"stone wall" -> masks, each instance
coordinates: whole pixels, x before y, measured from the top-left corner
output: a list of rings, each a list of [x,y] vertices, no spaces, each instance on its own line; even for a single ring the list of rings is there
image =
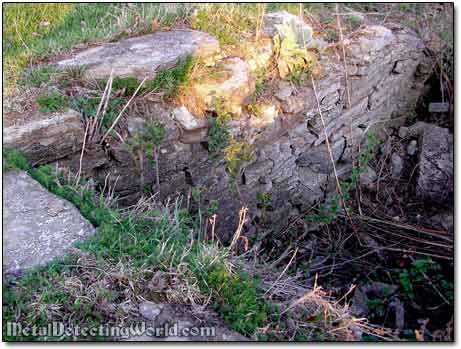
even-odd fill
[[[194,186],[206,189],[202,192],[203,205],[212,200],[219,200],[217,231],[225,241],[233,234],[237,225],[239,208],[248,206],[250,219],[245,229],[254,229],[253,219],[262,214],[257,207],[257,193],[270,193],[274,210],[270,215],[274,228],[287,222],[288,218],[324,196],[326,191],[334,190],[332,167],[325,140],[328,136],[339,175],[347,175],[351,167],[351,160],[357,153],[357,145],[363,142],[368,131],[385,127],[404,118],[408,112],[413,109],[427,75],[424,46],[414,34],[396,25],[369,27],[354,33],[346,40],[348,77],[351,105],[349,105],[343,64],[337,52],[342,50],[327,50],[320,55],[320,62],[324,70],[324,77],[315,81],[320,107],[325,123],[325,130],[322,124],[313,87],[310,82],[298,87],[290,85],[285,81],[275,82],[272,95],[266,99],[262,114],[257,117],[240,108],[228,125],[234,138],[247,141],[255,152],[252,160],[247,163],[238,184],[240,196],[232,188],[230,175],[226,172],[224,159],[211,157],[206,148],[208,125],[204,120],[196,120],[183,109],[184,115],[178,117],[178,107],[161,103],[149,102],[133,107],[121,124],[129,138],[141,129],[145,119],[157,119],[166,125],[166,134],[160,150],[159,168],[162,199],[179,194],[187,195]],[[108,175],[123,203],[133,203],[140,195],[140,176],[135,170],[133,159],[121,142],[113,142],[110,148],[89,147],[83,159],[83,173],[93,178],[102,187]],[[226,86],[242,90],[247,95],[254,90],[254,80],[248,75],[236,79],[243,71],[237,71]],[[78,168],[79,150],[59,161],[60,165]],[[144,175],[146,183],[154,184],[155,180],[153,168],[146,162]],[[238,103],[245,104],[244,96],[238,94]],[[242,61],[246,74],[252,74]],[[232,90],[229,95],[236,95]]]

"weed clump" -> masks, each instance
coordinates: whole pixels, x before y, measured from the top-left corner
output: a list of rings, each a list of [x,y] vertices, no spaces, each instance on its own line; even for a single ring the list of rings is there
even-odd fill
[[[215,153],[225,148],[229,144],[229,140],[230,134],[228,130],[228,122],[230,119],[230,114],[225,113],[209,119],[210,124],[210,128],[208,132],[208,151],[211,153]]]
[[[92,118],[96,117],[97,110],[100,103],[100,97],[88,97],[80,96],[73,99],[70,103],[71,108],[78,111],[82,113],[85,118]],[[120,98],[113,98],[108,102],[106,112],[102,115],[101,126],[101,131],[106,132],[113,123],[115,119],[118,115],[120,111],[124,101]]]
[[[40,112],[54,112],[60,110],[66,106],[68,101],[67,97],[56,91],[49,91],[38,96],[35,101],[37,105]]]
[[[232,275],[221,265],[208,272],[206,280],[209,289],[217,292],[217,301],[215,305],[216,310],[220,313],[224,320],[230,324],[233,329],[246,335],[252,335],[256,330],[264,325],[268,316],[268,305],[263,301],[258,293],[258,280],[251,279],[248,275],[241,273],[237,275]]]
[[[142,132],[137,134],[126,142],[125,145],[128,151],[132,156],[140,176],[140,186],[142,191],[144,191],[144,157],[152,161],[155,167],[157,189],[160,191],[159,166],[159,158],[160,146],[165,134],[165,127],[161,122],[154,120],[146,122],[145,128]]]
[[[186,83],[191,69],[193,64],[192,56],[188,56],[180,60],[175,67],[170,69],[159,71],[155,76],[153,80],[146,82],[144,89],[147,91],[163,92],[164,97],[169,98],[175,97],[181,86]]]

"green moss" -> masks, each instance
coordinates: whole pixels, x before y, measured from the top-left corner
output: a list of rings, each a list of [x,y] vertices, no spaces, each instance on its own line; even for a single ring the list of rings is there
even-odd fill
[[[21,170],[26,171],[29,169],[29,165],[26,158],[25,157],[20,151],[12,149],[5,149],[5,147],[2,151],[3,158],[2,161],[2,172],[6,172],[13,169],[17,169]]]

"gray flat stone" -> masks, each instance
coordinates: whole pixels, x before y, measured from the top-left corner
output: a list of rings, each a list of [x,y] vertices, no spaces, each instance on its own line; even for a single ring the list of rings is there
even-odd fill
[[[85,73],[85,79],[100,79],[108,77],[113,68],[115,77],[120,77],[134,76],[140,79],[147,77],[153,77],[157,71],[175,66],[178,60],[189,55],[200,56],[206,60],[219,51],[219,42],[213,37],[205,33],[189,30],[171,30],[128,39],[91,48],[83,51],[71,58],[57,62],[57,66],[80,66],[84,65],[88,68]]]
[[[81,114],[74,110],[68,109],[68,110],[50,113],[44,113],[38,112],[30,115],[24,120],[17,124],[3,128],[3,146],[9,148],[21,150],[32,163],[47,163],[67,156],[77,151],[83,143],[84,131]]]
[[[149,320],[154,320],[159,316],[163,309],[163,305],[154,303],[152,302],[147,301],[140,304],[139,309],[140,314],[145,318]]]
[[[72,204],[50,193],[36,181],[23,172],[14,170],[3,174],[3,274],[18,274],[25,269],[45,264],[56,257],[63,256],[76,241],[82,240],[94,233],[95,229],[80,213]]]

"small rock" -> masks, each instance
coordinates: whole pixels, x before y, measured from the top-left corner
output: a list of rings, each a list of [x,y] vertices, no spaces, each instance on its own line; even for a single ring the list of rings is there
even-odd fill
[[[131,117],[127,119],[127,127],[130,134],[131,135],[142,132],[144,128],[145,122],[145,121],[143,118],[139,117]]]
[[[369,166],[367,166],[366,171],[360,175],[360,180],[361,184],[367,186],[375,181],[376,181],[377,177],[376,171]]]
[[[418,170],[418,186],[417,190],[419,196],[435,201],[446,202],[453,192],[454,187],[453,182],[454,177],[453,160],[453,136],[448,129],[429,124],[420,123],[418,127],[420,130],[420,154]]]
[[[197,129],[206,127],[207,123],[205,119],[199,119],[190,113],[186,107],[182,106],[173,110],[172,115],[173,119],[177,121],[181,126],[184,130],[191,131]]]
[[[371,58],[376,52],[381,50],[391,43],[394,38],[394,35],[391,30],[382,26],[371,26],[360,31],[357,35],[361,34],[358,39],[352,42],[347,47],[346,51],[347,55],[362,62],[369,62]]]
[[[441,113],[448,112],[449,110],[449,103],[430,103],[429,106],[429,112],[434,113]]]
[[[163,305],[150,302],[147,301],[142,303],[139,306],[139,311],[143,317],[147,319],[152,321],[156,319],[161,313],[163,309]]]
[[[82,117],[80,113],[69,108],[68,110],[49,113],[41,113],[43,112],[32,113],[23,120],[3,129],[3,147],[16,149],[24,152],[29,161],[36,163],[48,163],[55,160],[63,158],[73,153],[77,147],[83,143],[84,133],[84,129],[82,126]]]
[[[408,127],[400,127],[399,130],[398,134],[401,139],[406,138],[406,137],[408,134]]]
[[[431,217],[431,221],[437,225],[443,227],[446,231],[453,232],[454,226],[454,220],[453,213],[441,213],[435,215]]]
[[[417,142],[416,140],[412,140],[408,145],[407,147],[407,151],[408,155],[412,156],[416,153],[417,149]]]
[[[395,178],[401,177],[400,176],[403,169],[403,161],[401,157],[396,153],[393,153],[391,157],[392,172],[392,176]]]
[[[290,85],[286,85],[281,88],[280,89],[275,95],[279,100],[283,101],[287,101],[290,97],[294,91],[294,88]]]

